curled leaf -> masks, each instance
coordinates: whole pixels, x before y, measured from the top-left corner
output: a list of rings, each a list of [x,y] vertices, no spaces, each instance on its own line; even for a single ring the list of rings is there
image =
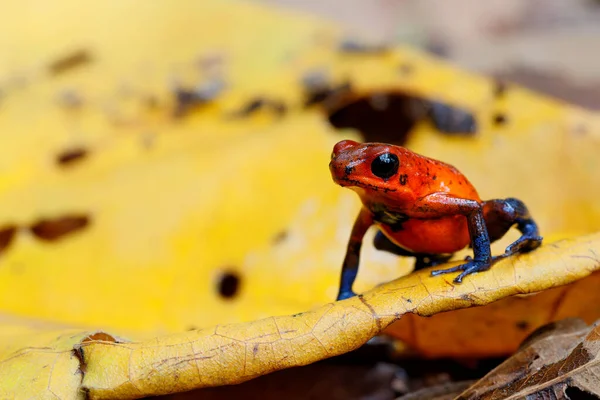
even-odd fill
[[[465,307],[487,304],[510,295],[531,293],[570,283],[600,270],[600,259],[586,256],[600,251],[600,233],[593,235],[546,245],[533,253],[503,260],[494,267],[492,279],[484,274],[476,274],[467,284],[453,285],[450,277],[431,277],[426,270],[390,282],[359,296],[320,307],[313,310],[290,316],[273,317],[248,323],[218,326],[135,343],[89,342],[82,346],[86,372],[82,383],[92,398],[136,398],[156,394],[168,393],[212,386],[236,384],[273,371],[307,364],[353,350],[363,344],[390,324],[410,313],[424,316]],[[539,279],[548,271],[554,272],[552,281]]]

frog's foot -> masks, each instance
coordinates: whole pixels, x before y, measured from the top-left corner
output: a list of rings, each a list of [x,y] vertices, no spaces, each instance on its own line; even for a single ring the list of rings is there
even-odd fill
[[[506,248],[504,255],[506,256],[510,256],[517,253],[525,253],[533,250],[539,247],[542,243],[543,238],[541,236],[533,235],[523,235],[518,239]]]
[[[462,283],[463,278],[468,275],[475,273],[484,271],[489,270],[494,263],[503,258],[507,256],[503,254],[504,255],[492,257],[491,260],[480,260],[469,258],[468,262],[464,264],[451,268],[440,270],[434,270],[431,272],[431,276],[436,276],[453,272],[462,271],[453,281],[456,283]]]
[[[357,295],[352,291],[350,290],[344,290],[346,291],[340,291],[336,299],[336,301],[344,300],[355,296]]]

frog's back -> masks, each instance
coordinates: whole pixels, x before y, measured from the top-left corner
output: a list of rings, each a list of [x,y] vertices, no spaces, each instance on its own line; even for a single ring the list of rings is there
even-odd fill
[[[457,169],[453,166],[438,160],[417,154],[405,148],[401,148],[404,157],[401,157],[401,164],[399,182],[402,185],[407,185],[415,193],[416,197],[422,197],[432,193],[441,192],[447,193],[455,196],[461,198],[479,201],[481,200],[476,190],[469,180]]]

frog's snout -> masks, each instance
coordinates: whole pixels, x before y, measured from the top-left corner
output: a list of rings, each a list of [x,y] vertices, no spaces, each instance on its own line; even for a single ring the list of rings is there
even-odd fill
[[[342,186],[345,186],[343,182],[347,182],[349,177],[352,173],[354,168],[350,164],[351,159],[347,153],[347,151],[360,144],[359,143],[351,140],[345,140],[339,142],[335,145],[331,156],[331,160],[329,165],[333,180]]]
[[[359,143],[351,140],[344,140],[339,142],[334,146],[332,154],[332,159],[344,151],[356,146],[360,144]]]

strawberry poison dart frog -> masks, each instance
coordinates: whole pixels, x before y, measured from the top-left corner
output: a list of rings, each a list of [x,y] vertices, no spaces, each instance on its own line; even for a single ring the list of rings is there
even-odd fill
[[[372,224],[379,228],[374,240],[375,248],[399,255],[416,257],[415,269],[438,265],[450,259],[453,253],[471,245],[475,257],[467,257],[464,264],[452,268],[432,271],[432,276],[462,271],[453,281],[459,284],[466,275],[487,270],[498,260],[516,253],[530,251],[540,246],[543,238],[538,235],[538,228],[522,201],[512,198],[483,201],[467,178],[451,165],[417,154],[403,147],[380,143],[358,143],[347,139],[336,144],[331,157],[330,170],[334,181],[341,186],[350,188],[359,195],[363,206],[353,225],[342,269],[338,300],[354,296],[352,289],[358,270],[361,247],[364,235]],[[505,253],[496,257],[491,254],[490,243],[499,239],[515,224],[522,236],[506,248]]]

